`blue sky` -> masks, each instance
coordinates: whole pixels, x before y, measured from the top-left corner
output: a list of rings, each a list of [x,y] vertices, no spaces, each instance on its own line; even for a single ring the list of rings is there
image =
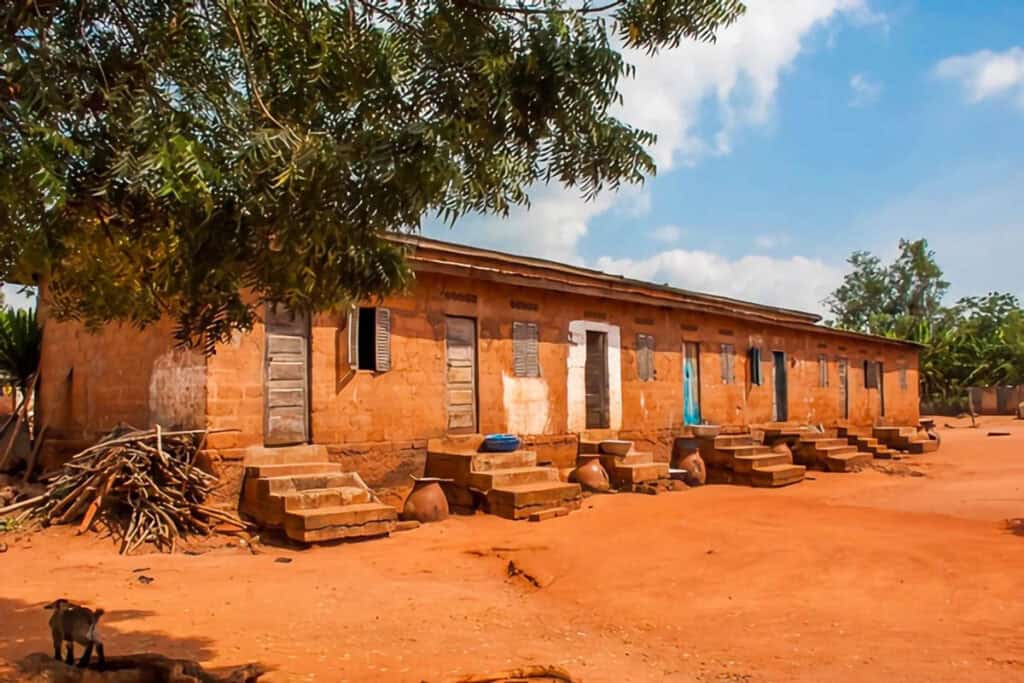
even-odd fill
[[[536,188],[534,211],[517,211],[509,220],[470,218],[453,229],[430,227],[431,236],[575,262],[662,282],[820,312],[820,300],[840,281],[849,252],[861,248],[892,257],[900,237],[928,237],[958,296],[1001,290],[1024,294],[1017,272],[1024,236],[1024,2],[884,2],[877,0],[748,1],[749,12],[713,46],[693,45],[648,59],[636,55],[637,80],[624,84],[624,119],[658,132],[659,174],[644,186],[587,204],[559,188]]]
[[[656,132],[659,174],[644,185],[586,203],[573,192],[554,187],[534,188],[532,210],[518,210],[508,219],[469,216],[452,230],[432,224],[426,231],[431,236],[571,262],[685,287],[821,312],[820,300],[842,280],[847,255],[856,248],[892,257],[900,237],[928,237],[952,285],[952,297],[998,290],[1024,295],[1018,268],[1024,241],[1024,2],[1013,0],[975,2],[926,0],[748,0],[749,12],[714,45],[691,44],[655,57],[628,56],[637,66],[637,79],[623,83],[623,119]]]

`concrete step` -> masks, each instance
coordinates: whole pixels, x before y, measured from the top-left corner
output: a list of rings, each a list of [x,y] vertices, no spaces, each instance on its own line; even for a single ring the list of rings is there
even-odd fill
[[[738,445],[734,446],[724,446],[720,448],[710,448],[702,449],[700,453],[708,466],[715,466],[730,469],[735,458],[741,456],[748,456],[768,454],[772,453],[771,448],[760,445]]]
[[[758,468],[780,465],[793,465],[791,456],[787,454],[783,454],[772,452],[763,454],[745,455],[734,456],[732,466],[732,470],[737,473],[749,473]]]
[[[361,487],[342,486],[337,488],[319,489],[313,489],[291,492],[281,495],[273,494],[268,498],[272,501],[280,501],[283,511],[305,510],[368,503],[374,502],[371,492]]]
[[[758,443],[748,434],[738,434],[734,435],[720,435],[714,438],[714,447],[720,449],[728,447],[741,446],[763,445]]]
[[[906,448],[902,449],[912,454],[918,454],[931,453],[937,451],[939,447],[939,442],[932,439],[909,439],[906,444]]]
[[[854,452],[852,453],[832,454],[825,456],[824,463],[828,471],[838,473],[859,471],[870,465],[873,458],[872,454],[864,452]]]
[[[471,464],[471,472],[482,472],[501,469],[532,467],[536,465],[537,457],[535,451],[525,450],[518,450],[511,452],[499,453],[484,452],[473,454]]]
[[[876,438],[885,443],[902,438],[910,439],[916,435],[918,431],[916,427],[899,426],[879,426],[873,428],[872,435]]]
[[[374,502],[320,508],[311,510],[297,510],[286,513],[283,526],[286,535],[291,539],[302,542],[318,542],[358,537],[385,535],[391,531],[397,521],[397,510],[390,506]]]
[[[322,489],[358,485],[352,474],[343,472],[331,472],[327,473],[258,478],[251,481],[255,484],[257,493],[261,497],[272,494],[281,494],[289,492],[313,489]]]
[[[651,463],[617,465],[610,469],[606,468],[611,482],[616,487],[625,485],[652,482],[662,479],[667,479],[669,475],[669,465],[665,463]]]
[[[750,474],[750,485],[757,487],[781,487],[797,483],[803,480],[806,468],[800,465],[786,464],[778,464],[755,468]]]
[[[844,446],[850,445],[846,438],[820,436],[810,438],[802,439],[797,446],[811,446],[819,450],[831,447]]]
[[[849,453],[855,453],[858,451],[858,447],[843,441],[841,443],[824,446],[815,445],[812,451],[821,456],[827,456],[844,454]]]
[[[581,499],[581,490],[578,484],[555,481],[547,481],[516,485],[503,486],[490,489],[487,494],[487,507],[489,512],[508,519],[526,519],[532,514],[559,507],[565,507],[569,509],[578,509]]]
[[[245,465],[245,476],[260,478],[287,476],[311,474],[320,474],[342,472],[341,465],[324,461],[325,462],[299,463],[273,464]]]
[[[603,454],[599,456],[601,462],[603,466],[626,465],[636,465],[649,464],[654,462],[654,457],[652,452],[632,451],[626,455],[622,456]]]
[[[471,472],[469,483],[470,487],[485,492],[498,487],[510,486],[540,482],[558,481],[558,472],[554,467],[523,467],[498,469],[482,472]]]
[[[304,444],[295,446],[273,447],[252,446],[244,449],[244,464],[249,465],[269,465],[326,462],[328,458],[326,445]]]

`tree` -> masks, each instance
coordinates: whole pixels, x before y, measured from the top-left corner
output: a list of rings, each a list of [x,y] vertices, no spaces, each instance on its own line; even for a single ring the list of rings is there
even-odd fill
[[[901,239],[899,243],[899,254],[892,264],[884,266],[879,258],[865,251],[856,251],[847,259],[853,270],[844,277],[843,283],[824,302],[834,317],[829,323],[841,328],[881,335],[912,339],[914,334],[920,331],[921,322],[934,322],[942,312],[942,300],[950,284],[943,279],[943,273],[925,239],[913,241]]]
[[[27,391],[30,380],[38,369],[41,352],[41,331],[37,324],[35,311],[29,310],[18,310],[9,308],[0,308],[0,375],[23,392]]]
[[[0,13],[0,279],[38,273],[50,286],[54,313],[96,325],[118,318],[144,326],[165,314],[177,318],[181,340],[208,346],[252,324],[262,301],[281,302],[297,310],[318,310],[392,291],[410,278],[400,250],[386,235],[417,230],[425,216],[435,214],[450,222],[469,212],[506,213],[512,205],[527,203],[531,184],[556,181],[592,197],[602,189],[639,181],[656,169],[645,149],[655,138],[612,117],[619,79],[632,73],[616,46],[653,51],[688,40],[710,41],[744,11],[740,0],[304,0],[12,0]]]

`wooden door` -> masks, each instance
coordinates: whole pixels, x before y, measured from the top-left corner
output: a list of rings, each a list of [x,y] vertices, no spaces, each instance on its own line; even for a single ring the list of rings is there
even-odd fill
[[[605,429],[609,427],[610,420],[607,333],[587,330],[586,337],[585,383],[586,413],[586,429]]]
[[[476,337],[475,320],[467,318],[450,317],[446,318],[446,368],[448,429],[449,433],[477,433],[477,392]]]
[[[774,387],[773,414],[773,419],[778,422],[783,422],[788,420],[788,387],[786,361],[785,352],[775,351],[773,354],[773,383]]]
[[[701,423],[700,395],[699,344],[695,342],[683,342],[683,416],[685,425],[695,425]]]
[[[307,315],[294,314],[280,305],[267,305],[265,314],[266,342],[264,369],[264,382],[265,424],[264,441],[266,446],[273,446],[305,443],[309,441],[308,353],[309,343],[309,320]]]
[[[848,419],[849,415],[848,370],[848,360],[844,358],[838,359],[839,381],[839,405],[840,417],[843,419]]]
[[[884,364],[878,361],[875,365],[877,372],[878,380],[879,402],[879,416],[885,416],[886,409],[885,407]]]

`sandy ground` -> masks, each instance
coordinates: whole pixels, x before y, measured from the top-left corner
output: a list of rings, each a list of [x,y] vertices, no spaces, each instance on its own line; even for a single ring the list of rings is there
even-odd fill
[[[103,624],[108,654],[144,651],[194,658],[214,667],[260,661],[274,668],[267,681],[435,681],[534,663],[561,665],[583,681],[1024,681],[1024,537],[1009,530],[1007,519],[1024,517],[1024,422],[983,417],[980,429],[942,429],[943,449],[882,471],[812,475],[812,480],[779,491],[719,486],[653,496],[621,494],[588,498],[580,512],[536,525],[477,515],[397,534],[388,539],[295,551],[270,547],[257,556],[233,546],[198,555],[118,557],[108,540],[75,536],[68,529],[0,536],[11,548],[0,557],[0,659],[14,660],[49,647],[43,602],[61,595],[107,609]],[[540,585],[507,573],[510,560]],[[986,437],[990,428],[1013,432],[1009,437]]]

